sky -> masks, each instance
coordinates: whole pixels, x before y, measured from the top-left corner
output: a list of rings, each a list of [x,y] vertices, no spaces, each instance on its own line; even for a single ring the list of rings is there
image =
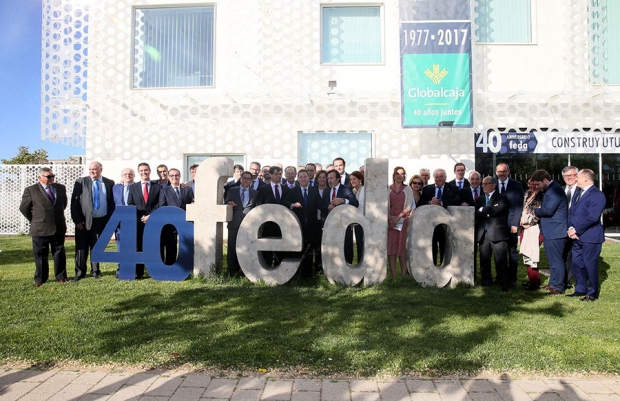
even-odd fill
[[[47,150],[49,159],[65,159],[72,155],[85,155],[85,149],[41,140],[41,33],[42,5],[41,0],[0,0],[0,86],[1,90],[0,95],[0,159],[10,159],[17,154],[19,146],[27,146],[30,152],[39,149]]]

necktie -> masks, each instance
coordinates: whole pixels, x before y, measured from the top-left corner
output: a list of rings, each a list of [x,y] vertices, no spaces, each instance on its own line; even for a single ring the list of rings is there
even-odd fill
[[[276,184],[275,187],[275,199],[277,203],[280,203],[281,198],[280,195],[279,188],[279,184]]]
[[[55,197],[52,191],[51,190],[51,186],[47,186],[46,188],[46,192],[48,197],[53,204],[55,203]]]
[[[143,197],[145,204],[147,203],[148,199],[148,183],[146,182],[143,183],[144,187],[143,192]]]
[[[584,191],[579,191],[577,194],[573,203],[576,204],[579,200],[583,192]]]
[[[461,189],[462,189],[462,183],[460,180],[458,183],[458,188]]]
[[[486,201],[485,206],[488,206],[490,198],[490,194],[486,194]]]
[[[501,184],[500,190],[500,194],[504,193],[505,191],[505,182],[504,180]]]
[[[177,198],[180,202],[181,199],[180,196],[179,187],[174,187]]]
[[[93,193],[93,206],[96,211],[100,208],[100,195],[99,180],[94,180]]]
[[[334,200],[336,197],[336,189],[334,186],[333,190],[331,200]]]
[[[568,187],[568,190],[566,194],[567,201],[570,206],[572,195],[572,188],[570,187]]]
[[[474,191],[474,200],[475,202],[478,198],[479,197],[477,188],[475,188]]]
[[[437,195],[437,199],[442,200],[442,194],[443,196],[442,188],[440,187],[438,187]]]
[[[124,185],[124,187],[123,200],[122,205],[127,205],[128,196],[129,190],[129,185]]]
[[[308,197],[307,190],[305,187],[303,190],[304,191],[303,193],[304,205],[303,205],[304,207],[307,206],[308,201]]]
[[[244,208],[247,204],[247,190],[244,188],[242,188],[242,202]]]

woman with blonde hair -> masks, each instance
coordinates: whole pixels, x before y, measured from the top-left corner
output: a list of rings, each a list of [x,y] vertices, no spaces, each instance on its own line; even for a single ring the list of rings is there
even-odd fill
[[[388,257],[391,275],[392,279],[396,277],[396,259],[398,255],[401,269],[401,275],[406,276],[408,269],[405,252],[404,241],[407,232],[403,229],[404,219],[410,212],[413,199],[413,192],[410,187],[404,184],[406,177],[406,172],[403,167],[397,166],[393,172],[393,183],[389,188],[388,237]]]

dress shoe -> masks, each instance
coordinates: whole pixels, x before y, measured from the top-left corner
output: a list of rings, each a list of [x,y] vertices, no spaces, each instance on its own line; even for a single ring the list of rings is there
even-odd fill
[[[102,279],[102,278],[101,274],[97,273],[93,274],[92,273],[92,277],[94,277],[96,279]]]
[[[596,298],[592,296],[586,295],[579,299],[582,301],[589,301],[591,302],[596,300]]]
[[[550,285],[546,285],[541,288],[544,290],[549,290],[553,288],[553,287],[550,286]]]
[[[78,276],[77,276],[71,281],[76,282],[77,282],[81,280],[82,278]]]
[[[60,279],[62,280],[57,280],[58,283],[63,284],[68,284],[68,281],[65,279]]]
[[[548,294],[551,295],[556,295],[563,294],[563,291],[558,290],[552,287],[549,290]]]
[[[586,295],[585,293],[579,293],[575,292],[573,293],[564,295],[567,297],[582,297]]]
[[[566,284],[566,289],[572,289],[573,287],[573,285],[571,284]]]
[[[42,284],[42,282],[36,282],[35,285],[35,287],[40,287]]]

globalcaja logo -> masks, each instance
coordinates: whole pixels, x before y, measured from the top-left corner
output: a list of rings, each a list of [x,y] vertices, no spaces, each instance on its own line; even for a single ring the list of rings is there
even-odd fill
[[[457,86],[453,88],[446,88],[442,86],[438,89],[427,86],[426,88],[414,87],[410,88],[407,93],[410,98],[423,98],[446,99],[458,100],[465,97],[466,95],[465,91]],[[435,85],[439,85],[441,82],[449,73],[444,67],[441,71],[439,64],[433,64],[433,71],[429,71],[428,67],[424,73]]]
[[[433,71],[429,71],[428,67],[424,73],[427,77],[429,77],[434,84],[440,84],[443,79],[449,72],[444,67],[444,69],[440,71],[440,65],[438,64],[433,64]]]

